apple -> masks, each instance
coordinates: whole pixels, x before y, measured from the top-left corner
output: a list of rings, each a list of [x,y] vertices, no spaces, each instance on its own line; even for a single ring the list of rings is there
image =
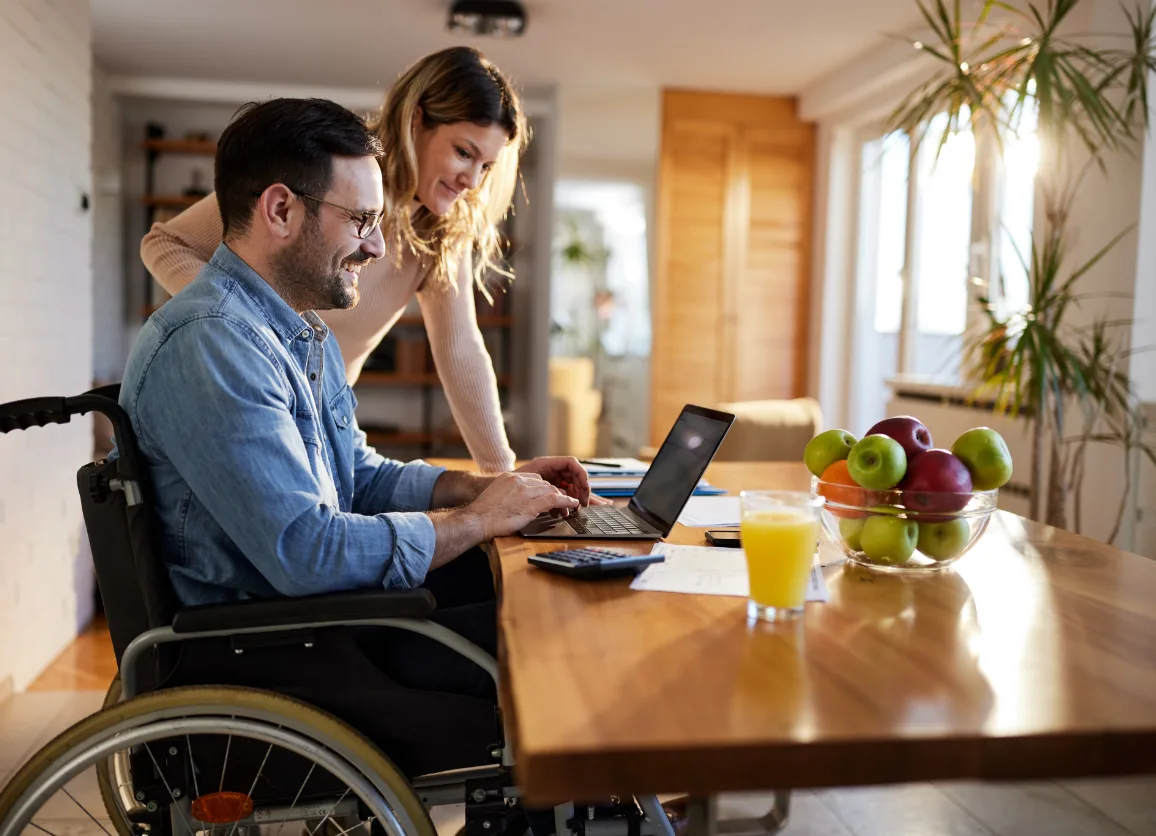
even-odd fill
[[[839,520],[839,532],[842,539],[846,546],[853,551],[861,551],[861,535],[865,521],[861,519],[844,518]]]
[[[886,435],[876,434],[867,436],[854,445],[847,459],[848,471],[852,479],[859,485],[870,490],[884,490],[894,487],[903,479],[907,468],[907,457],[900,443]]]
[[[831,429],[818,434],[805,447],[803,459],[806,466],[813,475],[821,477],[830,465],[847,458],[857,439],[847,431],[839,429]]]
[[[915,521],[901,516],[888,514],[871,515],[864,521],[860,539],[862,550],[868,558],[875,562],[892,565],[900,565],[907,562],[914,552],[919,536],[919,526]]]
[[[971,476],[965,464],[948,450],[932,449],[916,457],[911,463],[899,487],[903,492],[903,503],[906,508],[919,514],[919,519],[933,520],[926,512],[950,512],[959,511],[967,505],[972,489]]]
[[[966,549],[970,536],[970,526],[965,519],[956,518],[941,522],[925,522],[920,524],[917,545],[920,552],[928,557],[938,561],[946,560],[958,556]]]
[[[931,449],[934,445],[928,428],[917,419],[911,416],[898,416],[885,419],[877,423],[868,431],[867,435],[882,434],[894,439],[902,446],[909,462],[917,456]]]
[[[1005,441],[998,433],[988,427],[977,427],[964,432],[952,445],[951,452],[962,461],[970,472],[974,490],[991,490],[1000,488],[1009,481],[1013,472],[1013,465],[1011,456]]]

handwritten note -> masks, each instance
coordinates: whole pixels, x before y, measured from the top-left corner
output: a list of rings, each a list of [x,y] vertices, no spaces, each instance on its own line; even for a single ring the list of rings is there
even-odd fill
[[[630,585],[633,590],[746,597],[749,593],[749,587],[745,556],[741,549],[699,547],[657,543],[651,553],[664,554],[664,562],[649,565]],[[815,564],[812,568],[806,595],[806,601],[824,602],[828,600],[828,591],[819,566]]]

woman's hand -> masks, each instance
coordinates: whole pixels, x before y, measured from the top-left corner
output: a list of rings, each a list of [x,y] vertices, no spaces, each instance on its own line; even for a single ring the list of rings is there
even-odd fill
[[[578,500],[581,506],[593,504],[606,504],[599,498],[591,496],[588,474],[576,458],[567,456],[538,457],[518,468],[514,472],[533,473],[537,474],[566,494]]]

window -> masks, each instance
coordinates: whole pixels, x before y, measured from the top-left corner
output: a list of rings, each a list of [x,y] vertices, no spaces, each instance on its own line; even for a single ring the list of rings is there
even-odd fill
[[[972,178],[975,165],[975,141],[970,131],[953,134],[941,148],[937,137],[941,136],[947,117],[943,115],[933,120],[927,138],[920,146],[917,191],[916,243],[914,249],[915,268],[912,275],[916,305],[915,329],[918,335],[960,335],[965,331],[967,315],[967,289],[972,217]],[[921,368],[924,373],[935,373],[935,368]],[[919,362],[924,352],[917,351]]]
[[[867,146],[865,164],[870,164],[871,158],[878,157],[878,233],[875,269],[875,330],[880,333],[899,333],[903,300],[903,272],[907,215],[907,182],[910,148],[907,136],[899,131]]]
[[[1016,133],[1010,133],[1005,139],[998,202],[998,257],[994,295],[1001,316],[1024,310],[1028,306],[1029,296],[1028,274],[1023,265],[1030,263],[1031,237],[1034,208],[1034,189],[1039,160],[1039,140],[1036,132],[1037,116],[1035,108],[1025,107]]]
[[[928,376],[947,383],[958,382],[964,337],[975,290],[986,287],[1001,314],[1025,309],[1029,296],[1028,278],[1022,262],[1030,258],[1034,187],[1039,151],[1034,110],[1024,107],[1016,132],[1008,132],[1001,149],[994,143],[978,144],[969,130],[955,134],[939,147],[947,115],[936,116],[913,160],[908,135],[898,132],[885,136],[869,131],[861,135],[853,346],[851,354],[851,417],[856,425],[868,426],[884,416],[887,380],[897,374]],[[972,258],[990,253],[992,258]]]

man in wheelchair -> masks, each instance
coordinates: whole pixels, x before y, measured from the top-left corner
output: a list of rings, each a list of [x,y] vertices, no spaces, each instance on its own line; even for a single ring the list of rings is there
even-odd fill
[[[587,474],[573,458],[538,458],[512,473],[483,475],[385,459],[372,449],[359,429],[339,347],[316,312],[349,308],[358,303],[358,275],[364,263],[387,255],[380,226],[384,210],[378,142],[356,115],[328,101],[281,99],[247,107],[222,134],[216,154],[215,187],[224,227],[224,241],[196,279],[147,321],[129,357],[120,395],[151,477],[160,549],[182,606],[282,596],[291,598],[359,589],[431,589],[439,606],[430,618],[496,655],[496,618],[493,581],[480,543],[516,532],[541,512],[565,512],[589,501]],[[166,684],[244,684],[294,694],[342,718],[380,745],[409,776],[492,761],[488,753],[500,738],[493,680],[478,666],[422,634],[368,628],[324,631],[308,644],[279,637],[240,644],[224,638],[185,645]]]
[[[385,459],[366,446],[338,347],[316,311],[347,309],[358,302],[358,273],[368,260],[387,256],[380,225],[384,211],[378,141],[357,117],[329,101],[281,99],[246,108],[225,131],[218,144],[215,181],[225,240],[197,278],[149,319],[133,347],[116,404],[105,391],[0,404],[0,433],[69,421],[71,416],[100,410],[114,423],[120,456],[81,467],[77,485],[120,673],[103,710],[81,721],[40,750],[0,789],[0,836],[50,830],[59,792],[110,836],[258,836],[303,821],[305,836],[436,836],[426,808],[466,801],[466,836],[561,832],[607,836],[673,836],[671,825],[654,795],[591,807],[576,816],[571,805],[521,815],[509,772],[512,760],[497,709],[496,614],[493,578],[479,543],[518,531],[540,513],[565,513],[590,501],[588,477],[574,458],[537,458],[515,472],[489,476]],[[109,829],[67,789],[70,780],[95,767]]]

